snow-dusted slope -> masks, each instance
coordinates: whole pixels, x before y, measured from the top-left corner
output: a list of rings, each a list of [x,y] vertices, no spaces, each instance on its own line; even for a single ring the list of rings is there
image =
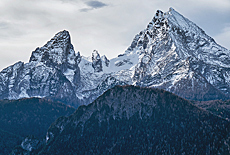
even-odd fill
[[[127,53],[133,52],[137,53],[141,53],[141,58],[135,68],[135,72],[133,78],[137,85],[162,88],[175,93],[183,97],[190,99],[196,99],[203,100],[219,98],[223,98],[225,93],[228,95],[230,90],[229,85],[230,62],[229,51],[215,43],[215,41],[196,25],[178,13],[174,9],[170,8],[168,12],[165,13],[158,11],[145,30],[140,32],[135,38],[131,45],[126,52]]]
[[[201,100],[220,99],[224,99],[228,98],[230,90],[230,51],[220,46],[200,28],[195,24],[177,12],[171,7],[168,12],[163,13],[162,11],[158,10],[152,20],[143,31],[136,35],[130,47],[126,51],[125,53],[113,59],[111,59],[108,66],[104,65],[101,72],[99,73],[92,69],[91,61],[84,62],[85,60],[80,63],[81,76],[86,75],[83,70],[83,66],[87,66],[91,67],[90,77],[89,82],[83,81],[92,84],[83,91],[92,90],[88,88],[96,87],[106,79],[105,77],[112,77],[127,84],[131,84],[148,87],[158,87],[170,91],[188,99]]]
[[[115,86],[128,84],[149,87],[156,87],[164,89],[177,94],[188,99],[199,100],[222,99],[229,98],[230,88],[230,51],[219,45],[200,28],[195,24],[177,12],[171,7],[168,12],[157,11],[153,18],[144,30],[137,34],[133,40],[130,47],[122,54],[115,58],[108,60],[106,56],[100,56],[99,52],[94,50],[91,56],[88,57],[80,56],[79,51],[76,55],[70,40],[69,32],[63,31],[56,34],[47,44],[40,48],[38,48],[33,52],[29,63],[19,62],[3,70],[0,74],[0,98],[5,98],[14,99],[33,96],[50,97],[67,102],[75,103],[76,105],[83,104],[88,104],[94,100],[106,90]]]
[[[71,43],[69,33],[66,31],[62,31],[57,34],[44,46],[35,50],[32,54],[29,63],[18,62],[13,65],[8,67],[4,69],[0,72],[0,99],[16,99],[28,97],[45,97],[52,98],[56,100],[59,100],[71,105],[78,106],[79,102],[75,94],[75,90],[78,86],[80,79],[80,71],[77,63],[78,61],[78,55],[76,56]]]

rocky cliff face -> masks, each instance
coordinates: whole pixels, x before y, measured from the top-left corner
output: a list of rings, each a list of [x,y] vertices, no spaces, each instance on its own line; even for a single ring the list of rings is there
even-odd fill
[[[198,26],[180,14],[171,7],[168,12],[157,11],[153,18],[144,30],[135,36],[130,46],[124,53],[115,58],[108,60],[105,56],[101,56],[95,49],[90,57],[81,56],[79,52],[75,54],[68,31],[63,31],[58,33],[42,47],[35,50],[32,54],[29,63],[19,62],[3,70],[0,74],[0,99],[15,99],[36,96],[52,98],[76,106],[83,104],[89,104],[104,92],[118,84],[123,85],[127,84],[148,87],[154,87],[163,89],[174,93],[187,99],[198,100],[229,99],[230,87],[230,51],[219,45]]]
[[[83,92],[93,92],[94,96],[98,96],[99,92],[91,89],[96,87],[109,76],[121,81],[125,84],[137,85],[147,87],[154,87],[167,90],[187,99],[198,100],[229,99],[230,86],[229,82],[230,68],[229,61],[230,63],[230,51],[217,44],[214,39],[209,36],[200,28],[195,24],[180,14],[171,7],[168,12],[163,13],[162,11],[158,10],[153,18],[144,30],[137,34],[129,47],[124,54],[110,60],[108,66],[104,65],[100,74],[96,73],[93,73],[93,69],[86,67],[88,63],[92,63],[85,59],[80,64],[81,75],[86,83],[82,88]],[[88,96],[78,91],[79,98],[88,98]],[[91,101],[97,97],[92,97],[88,102]],[[89,75],[93,78],[86,79]]]
[[[61,101],[67,103],[76,107],[79,104],[78,99],[75,94],[75,90],[78,86],[80,81],[80,70],[78,64],[79,55],[76,56],[72,45],[70,41],[70,34],[66,31],[62,31],[57,34],[44,46],[33,51],[29,63],[18,62],[13,65],[8,67],[4,69],[0,72],[0,99],[15,99],[27,97],[46,97]]]
[[[61,71],[71,83],[77,86],[79,84],[80,78],[80,71],[78,66],[80,55],[79,53],[76,55],[72,44],[71,43],[69,32],[64,30],[58,33],[49,41],[43,47],[39,48],[32,52],[32,54],[30,58],[30,62],[41,62],[45,64],[46,66],[50,67],[55,68]]]
[[[228,139],[229,127],[230,123],[226,120],[216,116],[206,111],[195,106],[186,100],[163,90],[130,86],[117,86],[112,89],[108,90],[91,104],[79,107],[75,113],[68,117],[64,117],[60,118],[49,127],[46,138],[46,143],[41,150],[35,150],[41,154],[117,154],[115,153],[124,154],[186,154],[208,154],[229,153],[229,146],[225,143]]]
[[[102,61],[98,52],[99,51],[94,50],[92,54],[92,67],[93,67],[95,72],[99,72],[103,71],[102,65]]]
[[[229,76],[230,70],[229,61],[230,63],[229,51],[215,43],[215,41],[196,25],[171,8],[168,12],[164,13],[162,11],[158,11],[151,22],[148,24],[147,28],[139,33],[134,39],[131,45],[126,52],[127,54],[134,53],[139,53],[139,60],[135,68],[133,78],[133,82],[138,85],[143,86],[163,88],[164,89],[177,94],[188,99],[203,100],[207,100],[221,98],[226,98],[229,94]]]

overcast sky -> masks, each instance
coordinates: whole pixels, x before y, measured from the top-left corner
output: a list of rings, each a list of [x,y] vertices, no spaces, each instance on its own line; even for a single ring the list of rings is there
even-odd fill
[[[230,0],[0,0],[0,70],[19,61],[28,62],[31,52],[37,48],[42,46],[58,32],[65,29],[69,31],[76,52],[80,51],[81,55],[90,56],[93,50],[97,49],[101,55],[105,54],[108,58],[112,58],[125,51],[132,41],[135,35],[145,28],[151,20],[158,9],[164,12],[168,11],[169,7],[173,7],[177,11],[198,25],[209,35],[215,39],[218,44],[230,49]]]

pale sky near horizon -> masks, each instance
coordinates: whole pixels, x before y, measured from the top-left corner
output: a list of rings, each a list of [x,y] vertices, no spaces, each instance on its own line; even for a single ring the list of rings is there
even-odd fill
[[[115,57],[125,51],[131,43],[135,35],[145,28],[152,19],[157,9],[167,12],[170,6],[200,27],[210,36],[214,38],[217,43],[230,50],[230,0],[143,0],[60,0],[0,0],[0,70],[19,61],[28,62],[32,51],[42,46],[58,32],[67,29],[70,33],[75,52],[80,51],[81,55],[90,56],[94,49],[98,50],[101,55],[105,55],[109,58]]]

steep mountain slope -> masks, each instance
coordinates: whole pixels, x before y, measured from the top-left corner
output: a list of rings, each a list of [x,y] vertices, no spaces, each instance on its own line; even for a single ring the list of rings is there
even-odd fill
[[[28,97],[46,97],[61,101],[69,104],[74,106],[78,106],[78,100],[75,94],[75,87],[77,87],[80,79],[80,73],[78,65],[78,57],[75,53],[72,46],[69,33],[66,31],[61,31],[54,36],[47,44],[40,48],[37,48],[32,54],[29,63],[18,62],[13,65],[8,67],[4,69],[0,72],[0,99],[16,99]]]
[[[103,66],[101,78],[103,81],[103,76],[106,74],[126,83],[141,86],[154,87],[161,88],[174,93],[184,98],[196,100],[202,100],[225,99],[229,98],[230,85],[229,81],[230,69],[230,51],[220,46],[200,28],[192,22],[171,8],[165,13],[158,10],[150,23],[148,24],[147,28],[136,35],[131,45],[124,54],[120,55],[116,58],[110,60],[108,67]],[[81,68],[90,62],[80,62]],[[94,85],[98,85],[96,81],[92,77],[91,81]],[[82,71],[81,76],[88,75]],[[99,73],[93,73],[98,77]],[[90,88],[96,86],[90,85]]]
[[[90,57],[81,56],[79,52],[76,54],[70,40],[69,33],[65,30],[58,33],[42,47],[35,50],[32,54],[29,63],[25,63],[19,62],[7,68],[0,72],[0,99],[16,99],[26,97],[32,97],[36,96],[52,98],[77,107],[82,104],[89,104],[104,92],[116,85],[132,85],[161,88],[174,93],[186,99],[197,100],[230,99],[230,51],[219,45],[198,26],[180,14],[171,7],[167,12],[163,13],[159,9],[145,29],[135,36],[129,48],[122,54],[117,57],[110,60],[105,56],[101,56],[95,49]]]
[[[171,93],[162,90],[147,88],[143,88],[131,86],[116,86],[106,92],[92,103],[87,106],[80,106],[74,114],[68,117],[61,117],[52,124],[49,129],[46,138],[46,143],[40,151],[40,154],[215,154],[222,153],[229,150],[229,146],[225,143],[228,138],[230,122],[195,106],[189,102]]]
[[[126,53],[139,52],[142,58],[139,61],[135,68],[133,79],[138,85],[161,88],[177,94],[188,99],[205,100],[220,98],[225,99],[225,95],[229,95],[229,90],[230,56],[229,58],[230,51],[216,44],[214,40],[206,34],[203,30],[171,8],[168,12],[164,13],[158,10],[156,14],[145,30],[140,32],[135,38],[132,44],[126,52]]]
[[[229,99],[230,83],[230,63],[230,51],[220,46],[198,26],[177,12],[171,7],[169,11],[164,13],[158,10],[152,20],[143,31],[136,35],[131,45],[124,54],[118,55],[118,57],[109,60],[104,56],[100,57],[98,51],[94,51],[92,57],[82,57],[81,62],[79,63],[82,86],[77,91],[77,96],[85,103],[90,103],[105,90],[117,84],[126,84],[150,87],[155,87],[167,90],[187,99],[196,100]],[[113,79],[112,86],[108,79],[108,77]],[[100,89],[94,89],[103,84],[104,87]],[[98,64],[96,70],[94,66],[96,63]]]
[[[71,114],[75,111],[75,109],[64,104],[59,102],[55,102],[45,99],[33,98],[29,98],[31,99],[9,100],[1,100],[0,103],[0,129],[14,134],[22,137],[26,137],[28,135],[33,135],[38,138],[40,139],[44,138],[47,130],[52,122],[54,122],[58,117],[63,116],[67,116]]]

